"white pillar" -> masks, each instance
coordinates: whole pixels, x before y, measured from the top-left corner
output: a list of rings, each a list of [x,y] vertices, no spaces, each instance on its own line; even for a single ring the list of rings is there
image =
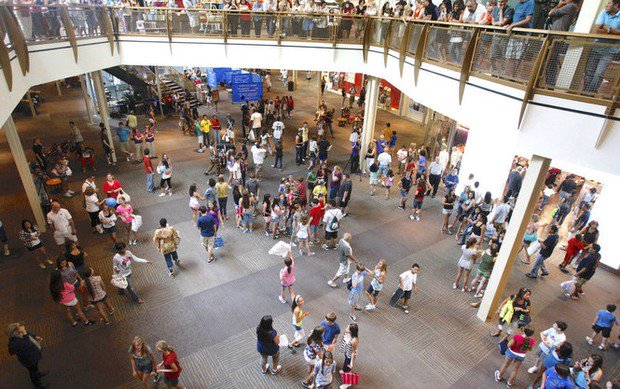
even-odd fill
[[[504,294],[504,290],[512,271],[513,266],[522,243],[526,229],[537,204],[551,160],[540,156],[534,155],[531,160],[520,191],[501,249],[497,258],[477,314],[477,317],[486,322],[497,308],[500,300]]]
[[[86,108],[89,121],[90,125],[94,124],[93,114],[92,107],[91,99],[87,91],[86,78],[84,74],[82,74],[78,77],[80,77],[80,81],[82,93],[84,100]]]
[[[601,245],[601,263],[613,269],[619,270],[620,266],[620,256],[617,255],[618,239],[620,235],[620,226],[617,221],[617,213],[613,211],[617,208],[617,203],[620,196],[620,177],[610,174],[598,179],[602,184],[602,189],[592,209],[590,220],[596,220],[599,224],[599,237],[597,243]]]
[[[30,91],[28,91],[27,94],[27,98],[29,106],[31,113],[32,116],[35,117],[37,116],[36,109],[34,105]]]
[[[297,90],[298,86],[297,87],[298,77],[298,72],[297,70],[293,70],[293,78],[294,86],[294,90]]]
[[[56,80],[58,81],[55,81],[56,86],[58,95],[61,96],[62,96],[61,86],[60,85],[60,81]]]
[[[598,16],[604,7],[608,0],[588,0],[586,1],[582,1],[582,5],[580,9],[578,17],[575,25],[574,32],[579,33],[590,33],[591,30]]]
[[[154,66],[155,70],[155,74],[157,91],[158,95],[159,103],[160,116],[164,116],[163,107],[163,101],[162,97],[160,79],[159,75],[158,66]]]
[[[364,116],[364,120],[362,125],[362,129],[360,149],[360,168],[362,171],[366,171],[365,158],[365,154],[371,141],[372,142],[375,130],[379,89],[379,80],[375,77],[369,76],[367,77]]]
[[[318,110],[318,108],[321,103],[322,96],[321,91],[321,87],[322,73],[323,72],[319,71],[317,73],[317,102],[316,106]]]
[[[40,229],[44,232],[46,228],[46,221],[42,211],[41,204],[28,164],[15,124],[11,116],[9,116],[3,126],[4,131],[14,160],[35,220]]]
[[[105,93],[101,71],[98,71],[91,73],[93,79],[98,102],[100,115],[102,123],[103,123],[107,133],[108,139],[111,149],[112,162],[116,163],[117,159],[110,126],[109,119],[107,100]]]

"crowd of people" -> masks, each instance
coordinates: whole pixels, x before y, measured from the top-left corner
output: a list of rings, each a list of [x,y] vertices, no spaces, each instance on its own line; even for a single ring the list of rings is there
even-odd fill
[[[276,98],[278,105],[267,99],[241,105],[241,127],[227,114],[226,127],[235,135],[222,137],[217,114],[194,119],[200,150],[209,150],[210,169],[206,170],[206,190],[197,182],[189,186],[187,219],[191,217],[197,229],[196,235],[205,249],[205,263],[212,263],[225,244],[218,230],[232,223],[244,234],[259,230],[280,249],[284,266],[279,272],[278,301],[291,306],[292,326],[291,331],[276,332],[271,315],[264,315],[256,329],[262,374],[281,372],[280,347],[295,355],[300,347],[308,368],[302,383],[305,387],[331,387],[340,373],[341,389],[354,384],[359,377],[358,353],[361,316],[385,307],[380,298],[385,284],[398,283],[398,287],[387,303],[409,315],[423,264],[415,263],[397,276],[390,275],[386,258],[369,263],[353,253],[352,236],[346,228],[353,188],[351,173],[367,174],[372,197],[378,188],[384,188],[386,201],[390,201],[390,187],[397,185],[401,194],[394,204],[404,211],[411,207],[410,220],[421,223],[426,198],[445,192],[441,204],[442,222],[441,233],[454,236],[462,250],[452,288],[474,293],[472,306],[478,306],[497,260],[525,169],[518,165],[509,175],[506,193],[495,200],[490,192],[482,193],[473,174],[459,183],[459,160],[452,159],[445,147],[435,157],[425,145],[398,145],[397,133],[389,124],[361,151],[361,126],[354,124],[348,139],[351,149],[350,162],[359,161],[362,152],[364,165],[337,166],[329,155],[334,110],[322,100],[312,123],[304,122],[300,128],[289,130],[284,123],[294,100]],[[19,237],[42,269],[51,266],[50,288],[51,299],[62,306],[72,327],[94,325],[87,311],[96,311],[102,324],[111,324],[115,309],[107,298],[107,284],[89,265],[88,253],[81,247],[72,214],[61,202],[46,197],[49,207],[46,217],[58,249],[45,248],[37,224],[24,219]],[[558,208],[567,201],[577,213],[571,226],[574,237],[569,238],[561,271],[574,264],[575,276],[562,287],[571,299],[581,298],[584,284],[593,277],[600,260],[597,223],[588,219],[596,191],[588,197],[578,197],[576,177],[570,175],[556,186],[559,175],[550,170],[538,213],[532,218],[523,243],[528,258],[537,258],[527,277],[550,274],[544,264],[558,244],[558,217],[547,225],[540,222],[540,214],[560,197]],[[87,175],[81,190],[93,234],[109,235],[113,249],[111,286],[140,305],[144,301],[133,286],[133,263],[153,264],[127,249],[142,240],[142,219],[121,182],[109,173],[99,189],[94,175]],[[308,315],[303,297],[295,292],[294,283],[304,275],[295,271],[295,247],[299,247],[299,257],[315,255],[318,247],[337,256],[339,264],[334,276],[325,282],[333,289],[342,285],[349,316],[342,338],[336,312],[325,312],[325,317],[306,338],[303,321]],[[494,378],[512,385],[526,353],[535,345],[530,315],[532,291],[523,288],[503,301],[498,310],[500,325],[497,333],[506,359]],[[581,388],[593,388],[602,378],[602,358],[598,353],[577,361],[567,374],[573,348],[557,335],[551,343],[551,329],[542,333],[538,362],[530,369],[535,381],[551,388],[554,381],[569,380]],[[153,167],[155,122],[152,110],[143,120],[147,122],[142,131],[138,117],[132,111],[116,130],[119,149],[127,155],[127,162],[142,163],[146,176],[146,192],[154,192],[153,175],[161,175],[159,196],[172,195],[173,164],[170,157],[162,152],[157,167]],[[162,340],[154,348],[163,355],[160,364],[143,338],[135,338],[130,347],[132,374],[147,388],[151,377],[158,380],[161,375],[169,386],[182,388],[179,378],[182,368],[172,347]],[[10,349],[30,372],[32,383],[41,388],[43,372],[39,372],[41,341],[18,322],[9,327]],[[177,275],[181,240],[178,230],[162,217],[151,241],[162,255],[171,278]],[[265,187],[263,176],[278,177],[277,168],[282,169],[282,137],[289,132],[293,135],[299,173],[280,177],[277,187]],[[602,334],[601,350],[607,348],[615,320],[613,303],[598,313],[589,341]],[[41,140],[35,139],[33,173],[35,182],[51,168]],[[78,146],[54,156],[68,168],[71,157],[84,158]],[[101,126],[102,150],[109,154],[109,139]],[[73,123],[70,130],[75,144],[80,143],[79,131]],[[557,322],[552,326],[555,332],[565,331],[567,323]],[[145,143],[150,130],[153,134],[150,144]],[[510,377],[506,370],[512,365]],[[127,146],[131,139],[134,149]]]

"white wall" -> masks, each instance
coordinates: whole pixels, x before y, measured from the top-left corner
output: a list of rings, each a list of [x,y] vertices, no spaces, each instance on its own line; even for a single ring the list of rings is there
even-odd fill
[[[617,151],[620,144],[620,121],[612,121],[608,135],[598,149],[593,147],[605,120],[587,113],[602,114],[604,107],[544,96],[536,96],[535,102],[551,106],[529,104],[521,129],[516,128],[523,91],[472,77],[466,87],[462,105],[458,103],[458,73],[424,63],[416,87],[413,75],[413,59],[408,58],[401,78],[398,67],[398,52],[390,51],[387,67],[384,66],[383,49],[371,48],[367,64],[363,62],[361,47],[357,45],[340,45],[334,50],[331,45],[308,42],[282,42],[281,47],[274,42],[230,40],[227,46],[219,39],[178,38],[170,46],[166,37],[122,37],[120,55],[110,56],[109,46],[106,39],[79,40],[79,63],[75,64],[69,44],[42,44],[32,48],[31,59],[31,71],[26,78],[21,76],[16,60],[13,61],[14,91],[8,94],[5,83],[0,82],[0,123],[5,120],[28,87],[66,77],[121,64],[134,65],[233,67],[359,72],[386,79],[413,99],[468,126],[470,131],[461,171],[465,175],[474,172],[483,190],[490,190],[497,196],[503,187],[514,154],[528,157],[535,154],[551,158],[554,166],[592,178],[600,176],[605,188],[600,201],[604,203],[620,196],[620,155]],[[613,234],[615,225],[608,214],[597,210],[595,214],[601,223],[601,246],[614,247]],[[615,268],[620,267],[620,257],[604,256],[604,262]],[[566,111],[552,106],[565,107]]]

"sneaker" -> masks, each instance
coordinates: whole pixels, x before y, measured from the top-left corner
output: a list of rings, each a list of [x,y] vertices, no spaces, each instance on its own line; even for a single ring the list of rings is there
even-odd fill
[[[482,298],[483,296],[483,294],[482,293],[478,293],[474,295],[474,298]]]
[[[287,302],[282,296],[278,296],[279,301],[283,304],[286,304]]]
[[[86,311],[94,309],[96,307],[92,304],[89,304],[83,307],[84,311]]]
[[[160,192],[159,197],[164,197],[165,195],[165,193],[161,193]]]
[[[327,283],[330,287],[335,288],[337,288],[337,284],[335,283],[331,280],[330,279]]]
[[[547,272],[543,272],[541,275],[542,277],[547,276],[551,273]]]
[[[500,374],[499,370],[496,370],[494,373],[494,377],[496,382],[501,382],[502,380],[501,376],[500,378]]]
[[[414,220],[415,219],[413,215],[409,215],[409,219],[412,220]]]
[[[592,345],[593,343],[593,339],[591,337],[587,336],[585,337],[587,338],[585,338],[588,343],[588,344]]]
[[[357,323],[357,319],[355,315],[350,314],[349,317],[349,318],[353,323]]]
[[[174,277],[175,275],[174,271],[170,270],[172,271],[169,271],[169,275],[170,277]]]
[[[420,221],[420,219],[421,221],[420,216],[416,216],[415,219],[416,221]]]
[[[51,260],[47,259],[46,261],[49,265],[53,265],[53,262]]]
[[[533,366],[531,367],[526,371],[530,374],[533,374],[537,372],[538,368],[535,366]]]
[[[207,262],[208,263],[212,263],[215,259],[216,258],[212,255]]]
[[[327,244],[323,244],[321,247],[326,250],[329,250],[329,246],[328,248]]]
[[[361,307],[356,305],[355,308],[355,310],[360,311],[362,311],[362,308]]]
[[[303,380],[302,379],[301,384],[302,386],[306,388],[311,388],[312,386],[312,382],[309,383]]]
[[[297,245],[293,242],[290,243],[291,247],[296,247]]]
[[[532,279],[536,279],[537,277],[537,276],[530,273],[526,273],[525,276]]]
[[[606,349],[606,347],[602,344],[598,347],[599,349],[600,350],[605,351]]]
[[[84,322],[84,326],[90,326],[94,324],[95,324],[95,322],[91,320],[87,321],[85,324]]]
[[[42,269],[46,269],[46,268],[45,264],[41,263],[39,263],[39,267]]]
[[[161,375],[159,374],[155,374],[153,378],[154,383],[158,383],[160,381],[161,377]]]
[[[276,369],[271,371],[272,376],[273,375],[277,375],[282,369],[281,365],[278,365]]]
[[[265,236],[269,236],[271,234],[269,232],[265,231],[264,232]]]
[[[366,312],[367,311],[370,311],[376,309],[376,307],[375,306],[371,304],[367,304],[365,307]]]
[[[266,375],[267,373],[268,371],[269,373],[269,364],[266,364],[266,366],[265,370],[260,369],[262,370],[261,371],[262,375]]]
[[[347,278],[345,278],[341,281],[345,284],[347,284],[350,280],[351,282],[351,278],[349,277]]]
[[[453,289],[457,289],[458,287],[456,283],[453,283],[453,287],[452,285]]]
[[[403,310],[405,314],[409,314],[409,310],[407,309],[403,309]]]
[[[310,256],[314,256],[315,254],[315,252],[310,252],[306,255]]]

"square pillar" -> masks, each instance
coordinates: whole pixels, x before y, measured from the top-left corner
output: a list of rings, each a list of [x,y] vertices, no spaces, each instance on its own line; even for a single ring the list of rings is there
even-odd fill
[[[80,78],[80,82],[82,93],[84,100],[86,108],[89,121],[90,125],[94,124],[93,112],[92,107],[92,101],[87,89],[86,78],[84,74],[82,74],[78,77]]]
[[[360,145],[360,167],[361,171],[365,171],[367,167],[365,165],[365,155],[369,145],[372,142],[375,130],[378,103],[379,89],[379,81],[377,77],[367,76],[365,104],[364,111],[364,118],[362,126],[362,133],[360,137],[361,140]]]
[[[519,250],[522,244],[526,229],[537,204],[551,160],[534,154],[530,161],[529,167],[523,181],[521,189],[515,205],[507,231],[482,300],[477,315],[483,322],[488,320],[498,307],[500,300],[504,294],[504,290],[510,275]]]
[[[116,154],[110,127],[107,100],[105,93],[101,71],[98,71],[91,73],[93,79],[100,115],[101,120],[105,127],[111,149],[112,162],[115,163],[117,162]]]

